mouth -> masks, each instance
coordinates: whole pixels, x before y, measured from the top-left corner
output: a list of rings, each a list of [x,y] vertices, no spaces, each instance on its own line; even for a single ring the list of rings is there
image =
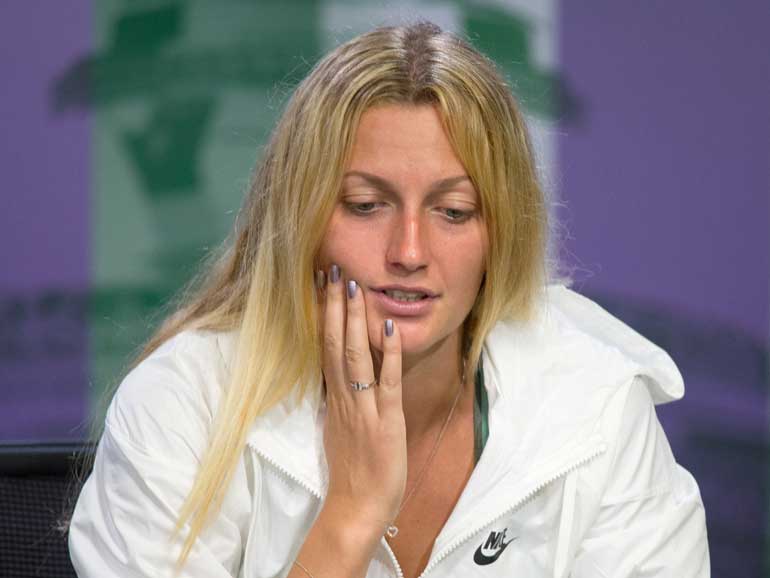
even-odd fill
[[[392,287],[372,287],[371,289],[383,313],[389,315],[400,317],[412,317],[425,315],[432,311],[433,306],[439,295],[424,288],[407,288],[401,287],[397,288]]]
[[[425,288],[419,287],[410,288],[404,287],[386,286],[388,287],[372,287],[371,289],[386,296],[392,300],[399,302],[410,303],[422,301],[428,299],[433,299],[439,295]]]
[[[420,292],[406,292],[394,290],[387,290],[380,292],[388,297],[396,301],[403,302],[416,302],[428,298],[427,294]]]

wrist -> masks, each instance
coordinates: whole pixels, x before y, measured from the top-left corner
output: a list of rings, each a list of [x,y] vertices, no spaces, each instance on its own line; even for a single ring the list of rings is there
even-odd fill
[[[318,517],[316,524],[320,526],[339,551],[343,552],[351,548],[369,550],[373,551],[384,534],[388,524],[379,515],[360,508],[351,508],[339,503],[327,500]]]
[[[336,502],[327,500],[307,536],[297,558],[305,569],[303,573],[309,570],[313,576],[324,578],[331,576],[349,578],[363,576],[366,572],[375,550],[385,530],[360,515],[353,515],[343,502]]]

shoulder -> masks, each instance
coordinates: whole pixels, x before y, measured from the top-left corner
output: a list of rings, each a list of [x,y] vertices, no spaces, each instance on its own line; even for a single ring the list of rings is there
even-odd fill
[[[196,454],[203,451],[214,416],[229,375],[228,358],[232,335],[228,333],[195,330],[181,332],[164,343],[129,372],[118,387],[107,412],[105,425],[113,434],[138,447],[171,452],[181,438],[194,447]]]

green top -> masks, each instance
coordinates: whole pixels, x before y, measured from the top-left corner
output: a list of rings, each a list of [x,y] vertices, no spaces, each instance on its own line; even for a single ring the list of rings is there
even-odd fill
[[[480,358],[475,377],[474,416],[474,452],[475,464],[477,464],[480,458],[488,438],[489,433],[488,416],[488,401],[486,388],[484,384],[484,379],[482,363]]]

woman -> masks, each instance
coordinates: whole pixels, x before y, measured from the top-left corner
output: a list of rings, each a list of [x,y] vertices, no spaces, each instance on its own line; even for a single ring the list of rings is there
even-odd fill
[[[545,288],[545,204],[538,186],[524,124],[509,90],[490,62],[458,38],[428,24],[374,30],[341,46],[323,59],[297,89],[265,151],[231,244],[204,274],[196,293],[162,326],[113,398],[91,476],[79,497],[70,532],[71,556],[80,576],[186,576],[417,576],[428,570],[439,576],[708,576],[709,568],[703,509],[695,480],[675,463],[652,404],[682,397],[681,376],[665,353],[585,299],[561,287]]]

